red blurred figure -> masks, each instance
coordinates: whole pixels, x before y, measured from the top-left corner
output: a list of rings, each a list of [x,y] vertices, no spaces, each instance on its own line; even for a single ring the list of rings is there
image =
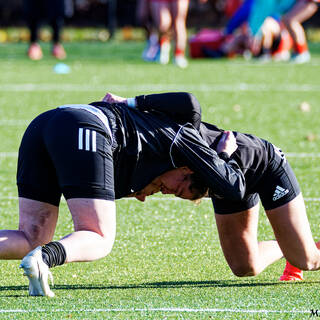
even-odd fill
[[[225,15],[230,18],[230,16],[231,18],[240,6],[242,1],[240,0],[228,0],[226,1],[225,10]]]

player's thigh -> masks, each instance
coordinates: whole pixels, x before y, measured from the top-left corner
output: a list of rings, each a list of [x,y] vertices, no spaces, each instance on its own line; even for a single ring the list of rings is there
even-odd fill
[[[151,1],[150,6],[151,14],[154,21],[156,25],[162,33],[166,31],[170,28],[171,22],[171,15],[169,5],[167,1]]]
[[[189,5],[189,0],[175,0],[170,2],[170,8],[173,20],[176,21],[184,22],[186,21]]]
[[[49,0],[43,0],[41,1],[45,2],[46,16],[49,21],[51,21],[59,18],[64,17],[64,0],[53,0],[55,1]]]
[[[311,1],[297,1],[297,2],[290,11],[286,13],[283,17],[283,22],[297,21],[301,23],[312,17],[318,9],[318,5],[315,3]]]
[[[30,199],[19,197],[19,231],[23,231],[25,235],[32,247],[50,242],[52,240],[55,230],[58,217],[58,207],[51,204]]]
[[[281,150],[271,145],[270,149],[271,159],[266,170],[257,187],[261,201],[274,231],[275,236],[284,255],[293,265],[305,269],[309,269],[309,264],[313,265],[319,258],[319,254],[313,240],[307,216],[304,202],[297,179],[292,169]]]
[[[271,210],[266,210],[267,215],[272,227],[278,243],[284,255],[288,261],[294,265],[303,269],[310,269],[316,264],[320,264],[319,258],[319,252],[314,242],[310,227],[302,194],[299,194],[296,198],[281,206]]]
[[[144,22],[148,19],[150,10],[150,1],[148,0],[139,0],[137,1],[136,14],[137,18],[140,22]]]
[[[46,11],[45,9],[45,5],[43,0],[24,0],[23,2],[25,14],[26,14],[27,18],[31,19],[35,19],[38,21],[43,19],[45,15]]]
[[[223,250],[225,257],[230,266],[236,268],[242,265],[247,265],[252,261],[253,261],[258,253],[258,249],[257,232],[259,212],[259,204],[256,204],[255,206],[249,209],[231,214],[215,214],[216,223],[219,235],[222,250]]]
[[[78,198],[67,199],[68,206],[72,216],[75,231],[91,231],[96,233],[103,237],[114,239],[116,231],[116,211],[115,202],[107,200],[100,199]]]

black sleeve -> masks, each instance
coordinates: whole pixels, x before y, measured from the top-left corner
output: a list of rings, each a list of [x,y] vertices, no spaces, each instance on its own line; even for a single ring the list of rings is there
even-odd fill
[[[165,114],[176,122],[180,124],[191,123],[198,131],[200,126],[201,120],[201,108],[200,104],[193,94],[185,92],[173,92],[169,93],[154,94],[137,96],[136,97],[137,108],[142,111],[150,111],[154,110]]]
[[[170,148],[170,156],[174,166],[176,167],[187,166],[199,176],[203,179],[205,185],[209,187],[211,193],[221,198],[227,199],[235,201],[240,200],[244,197],[245,191],[245,179],[243,174],[237,163],[232,159],[228,159],[228,162],[223,161],[214,150],[210,148],[195,129],[187,125],[180,128]]]

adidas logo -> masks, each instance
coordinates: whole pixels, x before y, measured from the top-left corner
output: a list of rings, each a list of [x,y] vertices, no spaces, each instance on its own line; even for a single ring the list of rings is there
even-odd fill
[[[286,195],[289,191],[288,189],[285,189],[279,186],[277,186],[273,195],[273,201],[275,201]]]

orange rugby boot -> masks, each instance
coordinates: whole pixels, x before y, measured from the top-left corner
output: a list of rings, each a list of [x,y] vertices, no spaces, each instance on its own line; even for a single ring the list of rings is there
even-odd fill
[[[28,53],[27,52],[28,56],[31,60],[41,60],[43,56],[43,54],[40,45],[37,43],[33,43],[29,46]]]
[[[56,43],[56,45],[55,43],[52,50],[52,54],[56,59],[61,60],[65,59],[66,57],[67,56],[64,48],[60,43]]]
[[[279,279],[281,281],[302,281],[303,279],[303,271],[296,267],[292,266],[287,260],[286,265],[284,271],[282,275]]]

